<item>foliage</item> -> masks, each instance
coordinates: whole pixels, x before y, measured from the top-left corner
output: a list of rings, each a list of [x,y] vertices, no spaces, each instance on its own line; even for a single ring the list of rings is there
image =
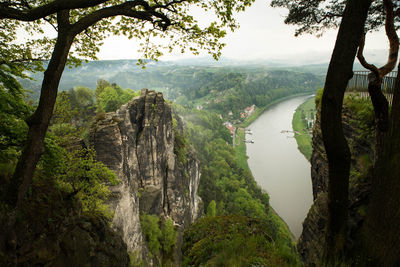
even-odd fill
[[[284,0],[273,0],[270,6],[287,8],[289,12],[285,19],[285,23],[299,26],[295,32],[296,36],[306,33],[314,34],[315,32],[319,36],[323,34],[324,31],[330,28],[338,28],[344,11],[345,6],[347,1],[343,0],[327,0],[323,1],[319,0],[306,1]],[[369,11],[369,15],[366,22],[366,29],[371,31],[376,30],[384,25],[385,16],[383,12],[383,5],[382,1],[374,1]],[[399,22],[399,18],[396,16],[396,22]]]
[[[57,137],[57,143],[65,147],[70,145],[81,138],[86,138],[89,131],[91,121],[95,115],[96,106],[98,111],[97,115],[100,117],[104,110],[107,112],[114,111],[140,93],[129,89],[123,89],[115,84],[110,85],[106,80],[99,80],[98,85],[94,93],[90,88],[79,86],[60,92],[57,97],[49,130],[53,134]]]
[[[169,218],[168,218],[164,220],[161,226],[162,237],[161,235],[160,241],[162,248],[163,253],[171,258],[172,258],[171,254],[175,245],[177,241],[177,232],[174,227],[173,221]]]
[[[89,149],[72,151],[68,151],[61,145],[66,145],[74,138],[79,138],[76,128],[71,122],[76,115],[76,109],[71,107],[68,92],[62,92],[58,97],[50,130],[45,140],[45,152],[35,176],[36,184],[43,180],[52,180],[54,185],[62,194],[66,194],[78,201],[83,212],[91,215],[110,216],[104,203],[110,193],[105,184],[113,184],[117,182],[115,175],[101,163],[95,160],[94,150]],[[4,178],[12,175],[17,157],[21,152],[28,128],[25,121],[32,111],[32,107],[25,102],[23,90],[14,77],[0,71],[0,76],[3,80],[0,86],[0,129],[1,133],[0,144],[0,177]],[[5,180],[6,184],[11,181]]]
[[[51,134],[57,137],[56,141],[60,146],[65,147],[70,146],[72,142],[80,138],[80,135],[82,131],[78,130],[78,125],[82,124],[77,122],[85,121],[85,119],[78,111],[78,108],[72,107],[70,99],[70,92],[74,90],[61,92],[57,97],[56,103],[54,109],[49,129],[48,130]]]
[[[374,136],[375,122],[375,117],[373,107],[370,99],[361,98],[356,95],[350,95],[344,98],[344,104],[343,102],[344,108],[349,110],[350,114],[357,114],[356,118],[352,119],[351,122],[356,125],[357,132],[355,134],[362,140],[373,140]]]
[[[121,105],[126,103],[134,97],[140,94],[140,90],[136,92],[130,89],[123,89],[119,86],[115,84],[101,88],[102,84],[100,83],[96,89],[96,105],[98,111],[107,112],[116,111]]]
[[[207,112],[194,110],[184,109],[183,107],[175,106],[177,110],[178,114],[182,115],[185,121],[188,138],[190,142],[194,147],[200,160],[202,177],[200,182],[199,193],[206,208],[213,199],[217,204],[216,210],[220,212],[218,215],[225,214],[238,214],[265,217],[268,209],[268,199],[255,182],[250,171],[242,168],[239,164],[235,156],[235,152],[229,144],[231,140],[228,130],[223,126],[220,118],[215,114]]]
[[[321,105],[321,103],[323,92],[323,88],[321,88],[318,90],[317,91],[315,98],[315,107],[318,109],[320,109]]]
[[[207,216],[216,216],[217,212],[216,208],[216,204],[215,200],[212,200],[209,204],[207,208],[207,213],[206,211]]]
[[[174,143],[174,153],[177,157],[179,163],[186,164],[187,162],[187,148],[189,144],[187,137],[186,138],[185,133],[178,130],[177,130],[175,126],[174,131],[174,138],[175,136]]]
[[[174,227],[173,222],[170,218],[163,219],[161,223],[157,215],[142,213],[140,216],[140,220],[143,234],[146,240],[151,256],[155,258],[164,262],[170,262],[173,257],[172,252],[177,240],[177,232]]]
[[[162,233],[159,227],[159,220],[158,216],[150,214],[146,214],[144,213],[140,215],[140,220],[141,224],[142,232],[146,240],[149,250],[153,256],[158,256],[160,252],[161,246],[160,241],[162,234]]]
[[[162,55],[161,48],[167,48],[170,52],[175,47],[179,47],[183,53],[188,50],[198,55],[200,49],[205,49],[217,59],[223,46],[218,40],[226,35],[226,27],[233,31],[238,26],[232,15],[236,12],[242,11],[251,4],[253,0],[216,2],[188,1],[190,0],[157,2],[151,1],[121,1],[117,0],[103,1],[26,1],[22,3],[16,0],[12,0],[0,6],[0,20],[2,31],[0,35],[1,41],[0,53],[5,54],[0,65],[10,66],[14,62],[29,63],[33,61],[39,62],[38,67],[45,60],[49,60],[41,88],[41,96],[36,110],[29,125],[29,133],[23,153],[19,160],[14,176],[11,201],[19,208],[21,200],[28,192],[36,166],[41,156],[46,132],[55,103],[59,84],[64,68],[68,61],[76,65],[80,64],[82,59],[95,59],[103,40],[111,34],[122,34],[130,38],[145,40],[141,45],[144,58],[155,59]],[[194,5],[202,9],[214,11],[217,21],[212,21],[208,26],[202,27],[189,13],[189,7]],[[44,31],[44,23],[49,23],[58,34],[55,38]],[[16,42],[16,33],[25,34],[24,45]],[[156,45],[150,39],[155,37],[167,40],[166,44],[158,41]],[[24,67],[23,63],[18,77],[26,76],[22,74],[24,70],[33,70],[33,68]],[[6,53],[7,46],[11,46],[13,53]],[[7,227],[12,228],[13,222]]]
[[[104,216],[109,218],[111,216],[105,203],[110,193],[107,185],[116,185],[118,182],[115,174],[111,171],[102,163],[95,160],[95,153],[93,149],[82,149],[69,152],[57,144],[55,138],[50,135],[45,140],[46,151],[38,165],[41,170],[40,177],[52,177],[56,180],[56,185],[64,192],[75,198],[79,201],[83,212],[95,216]]]
[[[216,57],[220,56],[220,49],[224,46],[217,41],[226,34],[226,29],[235,30],[238,26],[233,16],[234,12],[242,11],[251,4],[252,0],[232,1],[222,3],[218,2],[188,1],[171,1],[157,2],[147,1],[130,3],[125,1],[90,1],[80,5],[73,2],[62,5],[54,5],[57,1],[30,1],[24,5],[20,5],[18,1],[12,1],[1,7],[1,21],[4,34],[1,43],[5,45],[1,50],[3,59],[11,61],[19,60],[32,61],[49,59],[54,47],[55,40],[44,32],[45,23],[59,29],[59,20],[55,17],[56,13],[62,9],[69,10],[71,32],[75,32],[76,36],[70,54],[71,63],[80,64],[78,58],[95,59],[100,46],[104,40],[109,34],[124,35],[130,39],[134,38],[142,41],[141,45],[144,58],[155,59],[162,55],[162,51],[168,51],[178,47],[182,52],[188,50],[195,54],[199,54],[199,49],[204,49]],[[196,19],[188,12],[189,8],[194,6],[206,10],[213,11],[216,15],[216,21],[211,21],[205,26],[199,25]],[[27,42],[20,44],[15,42],[16,37],[19,32],[26,32]],[[169,42],[158,41],[154,43],[154,39],[159,40],[165,39]],[[115,18],[122,14],[118,20]],[[9,45],[9,51],[5,48]],[[20,21],[30,21],[24,23]]]
[[[265,248],[268,255],[248,255],[242,251],[243,247],[255,246],[256,247],[265,241],[260,242],[244,233],[237,236],[228,234],[220,242],[213,239],[216,233],[205,229],[199,230],[197,234],[202,235],[201,240],[187,239],[184,246],[191,247],[196,251],[201,248],[202,252],[193,252],[193,258],[189,256],[194,262],[186,262],[186,264],[207,264],[225,266],[247,266],[251,262],[267,265],[269,252],[276,257],[281,257],[294,262],[298,262],[292,247],[294,247],[291,235],[286,225],[273,211],[269,206],[269,196],[261,190],[254,180],[248,168],[247,163],[238,160],[245,154],[245,150],[239,153],[231,148],[231,138],[226,128],[222,125],[222,121],[216,114],[208,112],[188,109],[175,105],[175,109],[185,120],[187,134],[190,142],[196,149],[200,162],[202,176],[199,187],[199,193],[207,210],[207,218],[215,218],[224,221],[221,216],[227,215],[234,220],[239,217],[243,220],[255,220],[264,224],[270,231],[271,236],[279,248]],[[194,224],[193,228],[200,227],[203,221]],[[215,242],[216,247],[210,245]],[[192,253],[187,250],[183,253]],[[214,227],[208,225],[204,228]],[[188,230],[190,236],[192,230]],[[231,229],[225,225],[226,229]]]
[[[282,266],[293,266],[300,265],[298,258],[281,253],[280,243],[275,240],[272,233],[271,224],[264,220],[231,215],[229,216],[204,217],[190,227],[184,234],[184,241],[182,250],[184,258],[182,266]]]
[[[59,93],[57,97],[56,103],[54,108],[52,117],[51,122],[52,125],[57,124],[66,123],[70,123],[73,119],[79,113],[76,107],[78,105],[75,105],[74,109],[72,106],[71,99],[75,91],[72,88],[69,92],[65,91]]]
[[[201,69],[194,73],[195,77],[192,83],[189,78],[184,81],[185,87],[181,84],[182,88],[169,93],[170,97],[176,96],[177,103],[188,106],[201,106],[205,109],[220,113],[226,120],[237,120],[241,119],[240,113],[247,107],[255,104],[258,108],[262,108],[274,101],[290,95],[301,93],[312,93],[321,81],[319,78],[309,73],[298,73],[279,70],[272,70],[267,72],[262,69],[256,71],[244,70],[221,70],[213,72],[207,69]],[[231,110],[233,115],[228,115]]]
[[[25,102],[25,91],[15,78],[23,75],[19,66],[15,65],[0,65],[0,172],[5,173],[12,174],[18,157],[27,133],[28,127],[25,121],[32,112],[32,107]]]

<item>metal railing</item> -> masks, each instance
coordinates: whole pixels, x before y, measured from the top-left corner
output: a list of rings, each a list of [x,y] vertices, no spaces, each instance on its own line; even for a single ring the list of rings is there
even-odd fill
[[[354,93],[359,93],[359,96],[363,98],[369,98],[368,89],[368,77],[369,71],[355,71],[353,77],[349,81],[347,87],[347,92]],[[383,77],[382,84],[381,88],[389,103],[391,106],[395,84],[395,80],[397,75],[397,71],[393,71]]]

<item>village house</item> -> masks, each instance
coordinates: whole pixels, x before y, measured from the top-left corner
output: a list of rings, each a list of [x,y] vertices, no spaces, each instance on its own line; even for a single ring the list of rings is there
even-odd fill
[[[250,106],[245,108],[245,110],[244,110],[247,115],[248,116],[249,116],[255,111],[255,107],[256,107],[254,104]]]
[[[224,122],[223,125],[230,131],[231,135],[233,135],[235,131],[235,127],[231,124],[233,123],[226,121],[228,122]]]
[[[253,105],[245,108],[243,113],[242,111],[240,114],[241,119],[242,118],[246,118],[252,114],[253,112],[254,114],[255,108],[256,107],[253,103]]]

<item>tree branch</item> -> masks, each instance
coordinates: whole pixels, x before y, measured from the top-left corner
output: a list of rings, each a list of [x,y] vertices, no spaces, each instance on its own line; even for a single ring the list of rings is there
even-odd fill
[[[399,46],[399,39],[396,32],[394,24],[394,9],[393,5],[392,0],[383,0],[386,12],[385,27],[385,31],[389,41],[389,53],[387,63],[379,69],[379,74],[380,72],[381,77],[383,77],[394,69],[397,61]]]
[[[54,14],[62,10],[69,9],[86,8],[95,6],[100,4],[105,3],[110,0],[56,0],[47,4],[30,9],[21,10],[16,8],[10,7],[9,3],[0,3],[0,19],[15,19],[23,21],[32,21],[43,18],[52,14]]]
[[[44,18],[44,20],[50,24],[56,32],[58,31],[58,27],[52,23],[50,19],[48,18]]]
[[[375,65],[369,63],[364,59],[363,53],[365,42],[365,33],[363,34],[358,50],[357,57],[362,66],[374,73],[376,77],[380,82],[384,76],[393,70],[396,64],[398,55],[399,45],[399,39],[396,32],[394,24],[394,9],[393,4],[391,0],[384,0],[384,6],[386,11],[385,26],[385,31],[389,41],[389,54],[387,62],[385,65],[378,69]]]
[[[325,20],[329,18],[337,17],[341,17],[344,15],[342,14],[337,14],[330,12],[327,13],[319,19],[317,17],[315,13],[316,12],[313,12],[311,13],[314,20],[317,24],[319,24]]]
[[[379,71],[377,67],[375,65],[371,64],[368,63],[363,55],[363,52],[365,44],[365,32],[364,32],[361,37],[360,43],[358,48],[357,57],[362,66],[367,69],[374,73],[378,78],[379,76]]]
[[[170,19],[164,14],[160,12],[155,11],[156,8],[162,8],[158,6],[150,6],[146,1],[140,0],[134,0],[136,1],[131,1],[118,5],[101,9],[94,12],[86,16],[78,21],[72,25],[72,31],[75,36],[80,33],[92,25],[105,18],[121,15],[139,19],[150,22],[155,23],[165,31],[171,24]],[[146,11],[138,11],[133,8],[138,6],[142,6]],[[159,18],[160,20],[155,21],[153,17]]]

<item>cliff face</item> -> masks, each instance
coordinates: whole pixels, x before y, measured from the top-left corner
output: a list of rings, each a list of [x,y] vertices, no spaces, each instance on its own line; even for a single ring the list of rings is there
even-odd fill
[[[143,212],[171,218],[180,233],[199,216],[200,210],[199,205],[200,199],[197,195],[198,184],[200,177],[198,162],[193,152],[187,149],[184,162],[180,161],[174,151],[176,144],[175,132],[182,132],[182,123],[179,118],[174,125],[170,107],[164,100],[162,94],[143,89],[140,96],[135,98],[115,112],[106,114],[93,125],[90,136],[90,141],[96,150],[97,158],[105,164],[119,176],[120,184],[111,188],[112,194],[111,207],[114,212],[113,223],[117,230],[121,232],[130,252],[134,252],[145,257],[147,251],[141,228],[139,216]],[[179,257],[180,245],[178,241],[176,261]]]
[[[363,222],[365,214],[365,209],[368,202],[370,187],[370,180],[369,169],[373,155],[373,147],[374,139],[372,134],[373,130],[373,122],[366,120],[366,118],[360,118],[360,115],[350,101],[345,101],[342,118],[344,134],[348,142],[352,156],[351,161],[351,165],[349,195],[349,240],[347,240],[348,250],[353,250],[354,241]],[[319,261],[324,252],[325,234],[325,229],[327,224],[328,212],[327,208],[328,200],[327,196],[328,182],[328,164],[320,127],[320,111],[316,116],[316,120],[313,130],[311,165],[311,175],[312,181],[314,202],[303,224],[303,230],[298,242],[298,250],[303,260],[307,266],[319,266]]]

